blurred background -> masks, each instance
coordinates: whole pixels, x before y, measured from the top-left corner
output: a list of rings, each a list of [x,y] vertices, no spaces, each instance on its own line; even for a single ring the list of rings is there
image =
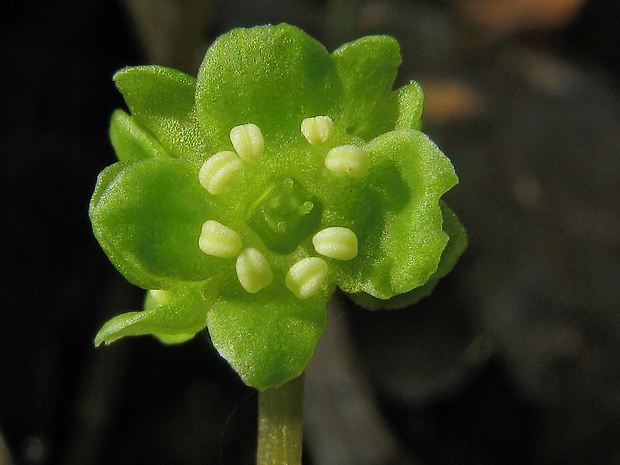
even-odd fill
[[[426,89],[425,129],[454,162],[462,182],[446,198],[468,229],[471,245],[454,271],[421,303],[405,310],[369,312],[358,308],[338,294],[330,304],[330,323],[307,372],[305,465],[401,465],[620,464],[620,26],[620,3],[615,0],[227,0],[58,0],[51,2],[10,1],[0,4],[1,143],[0,224],[0,464],[220,464],[252,464],[256,431],[256,392],[244,386],[203,337],[177,347],[164,347],[152,338],[133,338],[95,351],[92,340],[100,325],[112,315],[139,307],[143,296],[116,273],[92,236],[86,214],[97,173],[115,160],[107,135],[109,115],[124,104],[110,78],[122,66],[152,63],[176,67],[194,75],[209,43],[232,27],[285,21],[300,27],[331,49],[366,34],[391,34],[399,40],[404,58],[397,86],[415,78]]]

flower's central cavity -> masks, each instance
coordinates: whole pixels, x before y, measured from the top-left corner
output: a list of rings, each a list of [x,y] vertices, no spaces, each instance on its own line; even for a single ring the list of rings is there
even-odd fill
[[[292,178],[285,179],[274,182],[258,200],[249,207],[247,223],[261,238],[267,247],[276,252],[284,254],[293,252],[300,243],[315,232],[320,222],[323,208],[319,200]]]

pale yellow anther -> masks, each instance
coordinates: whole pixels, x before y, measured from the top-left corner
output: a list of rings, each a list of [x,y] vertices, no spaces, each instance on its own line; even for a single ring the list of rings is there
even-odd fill
[[[286,276],[285,281],[286,286],[294,293],[297,298],[302,299],[307,299],[312,297],[318,293],[325,281],[328,274],[328,265],[323,259],[316,257],[308,257],[296,262],[289,270]]]
[[[240,125],[232,128],[230,132],[230,139],[237,153],[242,160],[251,163],[258,161],[262,157],[264,150],[264,139],[259,127],[254,124],[250,123],[248,124]]]
[[[334,124],[332,120],[329,116],[318,116],[304,119],[301,124],[301,132],[309,143],[316,146],[325,144],[332,137],[334,130]]]
[[[313,236],[312,240],[315,250],[321,255],[340,260],[349,260],[355,258],[358,252],[358,241],[354,232],[347,228],[341,227],[329,227],[320,231]]]
[[[233,230],[214,220],[208,220],[203,225],[201,235],[199,239],[199,248],[206,254],[224,258],[228,258],[236,256],[242,248],[242,241],[238,234]]]
[[[162,306],[170,304],[172,302],[173,296],[172,292],[165,290],[149,290],[150,293],[153,299],[158,304]]]
[[[268,260],[260,251],[254,248],[247,248],[239,254],[236,263],[236,271],[239,280],[244,289],[250,293],[255,293],[267,286],[272,282],[273,278],[272,270]]]
[[[366,176],[369,166],[369,159],[367,153],[358,147],[351,145],[343,145],[331,149],[326,156],[325,161],[325,165],[330,171],[342,173],[353,178],[360,178]]]
[[[234,179],[243,168],[243,164],[240,158],[233,151],[223,151],[213,155],[204,162],[199,172],[199,179],[202,186],[211,194],[216,195],[223,191],[227,184]]]

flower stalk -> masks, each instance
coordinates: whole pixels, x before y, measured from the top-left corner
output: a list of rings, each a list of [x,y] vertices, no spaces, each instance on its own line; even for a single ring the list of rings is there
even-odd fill
[[[303,394],[304,374],[276,388],[271,388],[264,391],[259,391],[258,412],[258,432],[257,465],[300,465],[302,456],[303,402]]]

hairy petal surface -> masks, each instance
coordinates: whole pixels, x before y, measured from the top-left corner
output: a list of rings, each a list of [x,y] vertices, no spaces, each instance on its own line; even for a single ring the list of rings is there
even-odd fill
[[[164,159],[151,159],[133,163],[119,163],[111,166],[100,174],[89,212],[95,235],[112,262],[130,282],[146,289],[166,289],[177,281],[197,281],[206,278],[210,269],[215,267],[214,260],[200,251],[198,244],[202,223],[208,218],[208,207],[203,188],[199,183],[194,166],[184,160]]]
[[[212,140],[218,150],[226,150],[230,147],[229,132],[231,128],[241,124],[252,123],[258,125],[266,136],[265,143],[268,148],[287,140],[301,138],[300,124],[304,117],[333,114],[337,110],[340,96],[340,87],[334,64],[330,56],[323,46],[297,28],[286,24],[274,26],[261,26],[250,29],[235,29],[216,40],[208,50],[198,74],[196,94],[197,111],[208,138]]]
[[[111,119],[109,133],[111,142],[114,148],[119,161],[125,161],[138,160],[152,158],[169,158],[170,154],[148,130],[143,127],[124,111],[119,109],[114,112]]]
[[[371,139],[386,131],[381,129],[387,123],[374,117],[378,111],[387,113],[382,107],[390,95],[401,59],[399,44],[394,38],[387,36],[368,36],[343,45],[332,54],[343,86],[344,100],[343,104],[344,110],[343,123],[348,133],[367,139]],[[389,101],[393,110],[390,119],[394,120],[396,107],[395,101]],[[393,120],[390,129],[394,128]]]
[[[422,125],[421,116],[422,118],[424,95],[421,87],[416,81],[411,82],[393,92],[392,96],[397,102],[397,116],[395,124],[395,129],[409,129],[420,130]]]
[[[152,65],[124,68],[115,74],[114,81],[124,97],[134,119],[139,124],[151,132],[158,141],[173,157],[197,160],[201,158],[201,153],[209,151],[195,115],[194,100],[196,84],[195,78],[176,70],[160,66]]]
[[[444,231],[449,237],[448,243],[442,253],[439,264],[436,270],[423,285],[417,287],[406,293],[397,295],[389,299],[385,300],[374,297],[364,292],[353,294],[348,294],[351,299],[357,304],[370,310],[385,309],[393,309],[402,308],[417,303],[421,298],[429,296],[440,280],[450,272],[455,265],[467,246],[467,237],[466,232],[455,213],[441,200],[440,204],[443,216],[443,223],[442,227]]]
[[[344,275],[338,285],[346,292],[365,292],[381,299],[387,299],[423,285],[437,269],[442,253],[448,241],[448,236],[442,229],[443,217],[439,202],[440,197],[458,182],[449,159],[421,132],[409,130],[388,132],[372,141],[363,148],[368,152],[371,164],[367,182],[361,191],[352,216],[359,219],[358,227],[359,253],[357,259],[340,263]]]
[[[294,297],[292,293],[283,292],[274,297],[272,293],[257,293],[250,302],[243,298],[227,297],[221,298],[216,302],[207,316],[209,332],[214,345],[218,351],[231,365],[246,383],[261,390],[278,386],[300,375],[310,359],[326,324],[326,298],[324,294],[318,299],[300,300]]]
[[[202,284],[185,284],[168,291],[157,291],[147,293],[144,310],[139,312],[130,312],[118,315],[106,322],[95,337],[95,345],[98,346],[103,343],[110,344],[120,338],[127,336],[153,334],[165,343],[178,343],[187,341],[206,327],[206,315],[214,299],[208,299],[202,292]],[[157,292],[160,302],[152,296]],[[162,300],[161,293],[165,293]]]

